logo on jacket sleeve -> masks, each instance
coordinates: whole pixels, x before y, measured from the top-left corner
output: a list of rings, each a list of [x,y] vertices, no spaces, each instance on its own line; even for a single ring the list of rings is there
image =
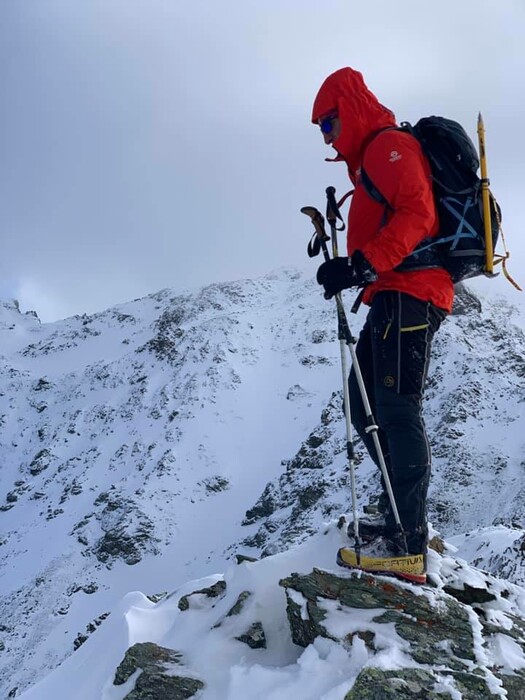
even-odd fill
[[[401,159],[403,157],[402,156],[398,151],[394,150],[392,152],[391,150],[389,161],[393,163]]]

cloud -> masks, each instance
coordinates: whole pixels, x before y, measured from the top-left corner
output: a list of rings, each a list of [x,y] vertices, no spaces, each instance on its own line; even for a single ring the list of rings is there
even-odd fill
[[[327,152],[309,118],[313,98],[325,75],[345,64],[361,69],[369,85],[400,118],[413,120],[433,112],[460,119],[473,135],[478,110],[484,113],[494,191],[523,191],[525,179],[521,165],[525,156],[519,135],[525,114],[525,97],[519,88],[525,68],[525,11],[518,0],[503,3],[443,0],[439,6],[413,2],[397,4],[376,0],[364,5],[341,0],[285,0],[263,3],[241,0],[178,2],[167,0],[41,0],[37,3],[11,3],[2,9],[0,32],[1,85],[5,105],[0,115],[0,148],[4,157],[0,188],[0,225],[4,234],[0,277],[28,279],[47,292],[49,312],[70,314],[91,311],[168,286],[193,287],[213,281],[257,275],[304,260],[305,223],[297,210],[306,203],[322,207],[325,187],[332,183],[340,192],[348,187],[344,167],[323,163]],[[525,247],[509,232],[513,247]]]
[[[68,315],[68,304],[55,297],[46,289],[33,280],[29,279],[22,279],[13,284],[14,292],[14,297],[19,303],[22,314],[28,311],[36,311],[41,321],[44,322],[53,321]]]

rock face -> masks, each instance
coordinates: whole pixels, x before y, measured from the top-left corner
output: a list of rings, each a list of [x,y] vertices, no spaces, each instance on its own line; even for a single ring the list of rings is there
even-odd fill
[[[418,588],[381,577],[351,572],[343,577],[315,568],[309,575],[294,574],[279,581],[286,591],[288,617],[294,643],[306,647],[319,636],[339,643],[352,655],[366,650],[367,664],[360,672],[345,700],[369,700],[461,697],[465,700],[476,700],[501,697],[502,689],[506,690],[508,700],[521,700],[525,695],[525,673],[523,668],[516,669],[513,675],[502,674],[495,659],[492,664],[487,658],[496,641],[502,636],[525,652],[525,622],[511,614],[500,617],[502,600],[512,595],[501,583],[481,574],[478,586],[453,581],[440,589],[429,586]],[[398,655],[393,665],[406,667],[388,669],[380,657],[387,657],[396,644],[402,648],[404,658],[401,663]],[[501,623],[488,622],[497,617]]]
[[[121,685],[127,682],[136,671],[140,670],[141,672],[137,679],[133,690],[125,696],[124,700],[185,700],[194,696],[204,685],[200,680],[182,675],[183,667],[182,655],[172,650],[164,648],[152,643],[137,643],[127,651],[115,674],[114,685]]]
[[[224,578],[180,596],[172,594],[158,604],[166,606],[165,614],[172,615],[171,650],[153,643],[137,644],[128,650],[115,675],[115,684],[130,684],[125,700],[176,700],[190,697],[206,686],[213,697],[217,687],[209,685],[209,678],[217,679],[216,664],[223,664],[224,676],[239,679],[236,670],[249,677],[249,669],[255,667],[254,682],[277,669],[278,678],[284,641],[287,646],[285,667],[305,668],[321,649],[332,658],[345,659],[334,673],[336,685],[344,684],[339,700],[488,700],[492,699],[525,700],[525,589],[482,572],[453,557],[450,546],[442,542],[442,553],[429,550],[428,585],[417,586],[392,578],[343,569],[333,570],[314,568],[308,573],[292,573],[280,578],[277,570],[284,557],[267,557],[258,562],[242,563]],[[335,544],[338,529],[335,520],[325,533],[328,548]],[[192,637],[194,628],[209,641],[204,654],[199,654],[199,637]],[[222,678],[224,698],[231,696],[228,681]],[[249,579],[255,584],[253,590],[239,590]],[[307,670],[314,673],[322,667],[314,665]],[[253,697],[263,697],[258,686]]]

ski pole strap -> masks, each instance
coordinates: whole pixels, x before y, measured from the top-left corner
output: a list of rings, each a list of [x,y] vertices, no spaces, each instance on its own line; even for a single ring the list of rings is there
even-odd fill
[[[351,308],[351,313],[357,313],[359,309],[362,302],[363,296],[365,291],[365,287],[360,290],[360,291],[353,304]]]
[[[343,221],[335,195],[336,190],[332,185],[326,188],[327,204],[326,217],[331,227],[338,231],[342,231],[345,229],[345,225]],[[340,220],[341,226],[337,228],[337,220]]]
[[[308,244],[307,249],[307,255],[311,258],[318,256],[321,250],[321,241],[316,233],[314,233],[311,239]]]
[[[314,207],[306,206],[307,207],[302,207],[300,211],[310,217],[314,225],[315,231],[307,247],[307,252],[310,257],[316,257],[322,249],[325,260],[329,260],[330,258],[326,242],[331,238],[326,234],[324,218],[321,213]]]
[[[353,189],[344,194],[343,196],[337,203],[337,207],[340,209],[349,197],[354,194],[355,190],[356,189]]]

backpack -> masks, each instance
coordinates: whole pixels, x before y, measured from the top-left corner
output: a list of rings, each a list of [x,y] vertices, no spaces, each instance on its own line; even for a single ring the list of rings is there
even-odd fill
[[[449,273],[454,283],[485,273],[486,252],[481,181],[477,173],[480,164],[475,146],[461,125],[452,120],[436,116],[430,116],[419,120],[414,126],[405,121],[396,129],[410,134],[418,140],[429,162],[431,169],[435,202],[440,225],[438,235],[423,240],[411,254],[395,270],[405,271],[435,267],[442,267]],[[385,206],[385,222],[389,211],[395,211],[374,185],[367,173],[362,168],[361,173],[362,182],[370,197]],[[501,225],[501,209],[490,192],[490,209],[493,250],[496,245]]]

